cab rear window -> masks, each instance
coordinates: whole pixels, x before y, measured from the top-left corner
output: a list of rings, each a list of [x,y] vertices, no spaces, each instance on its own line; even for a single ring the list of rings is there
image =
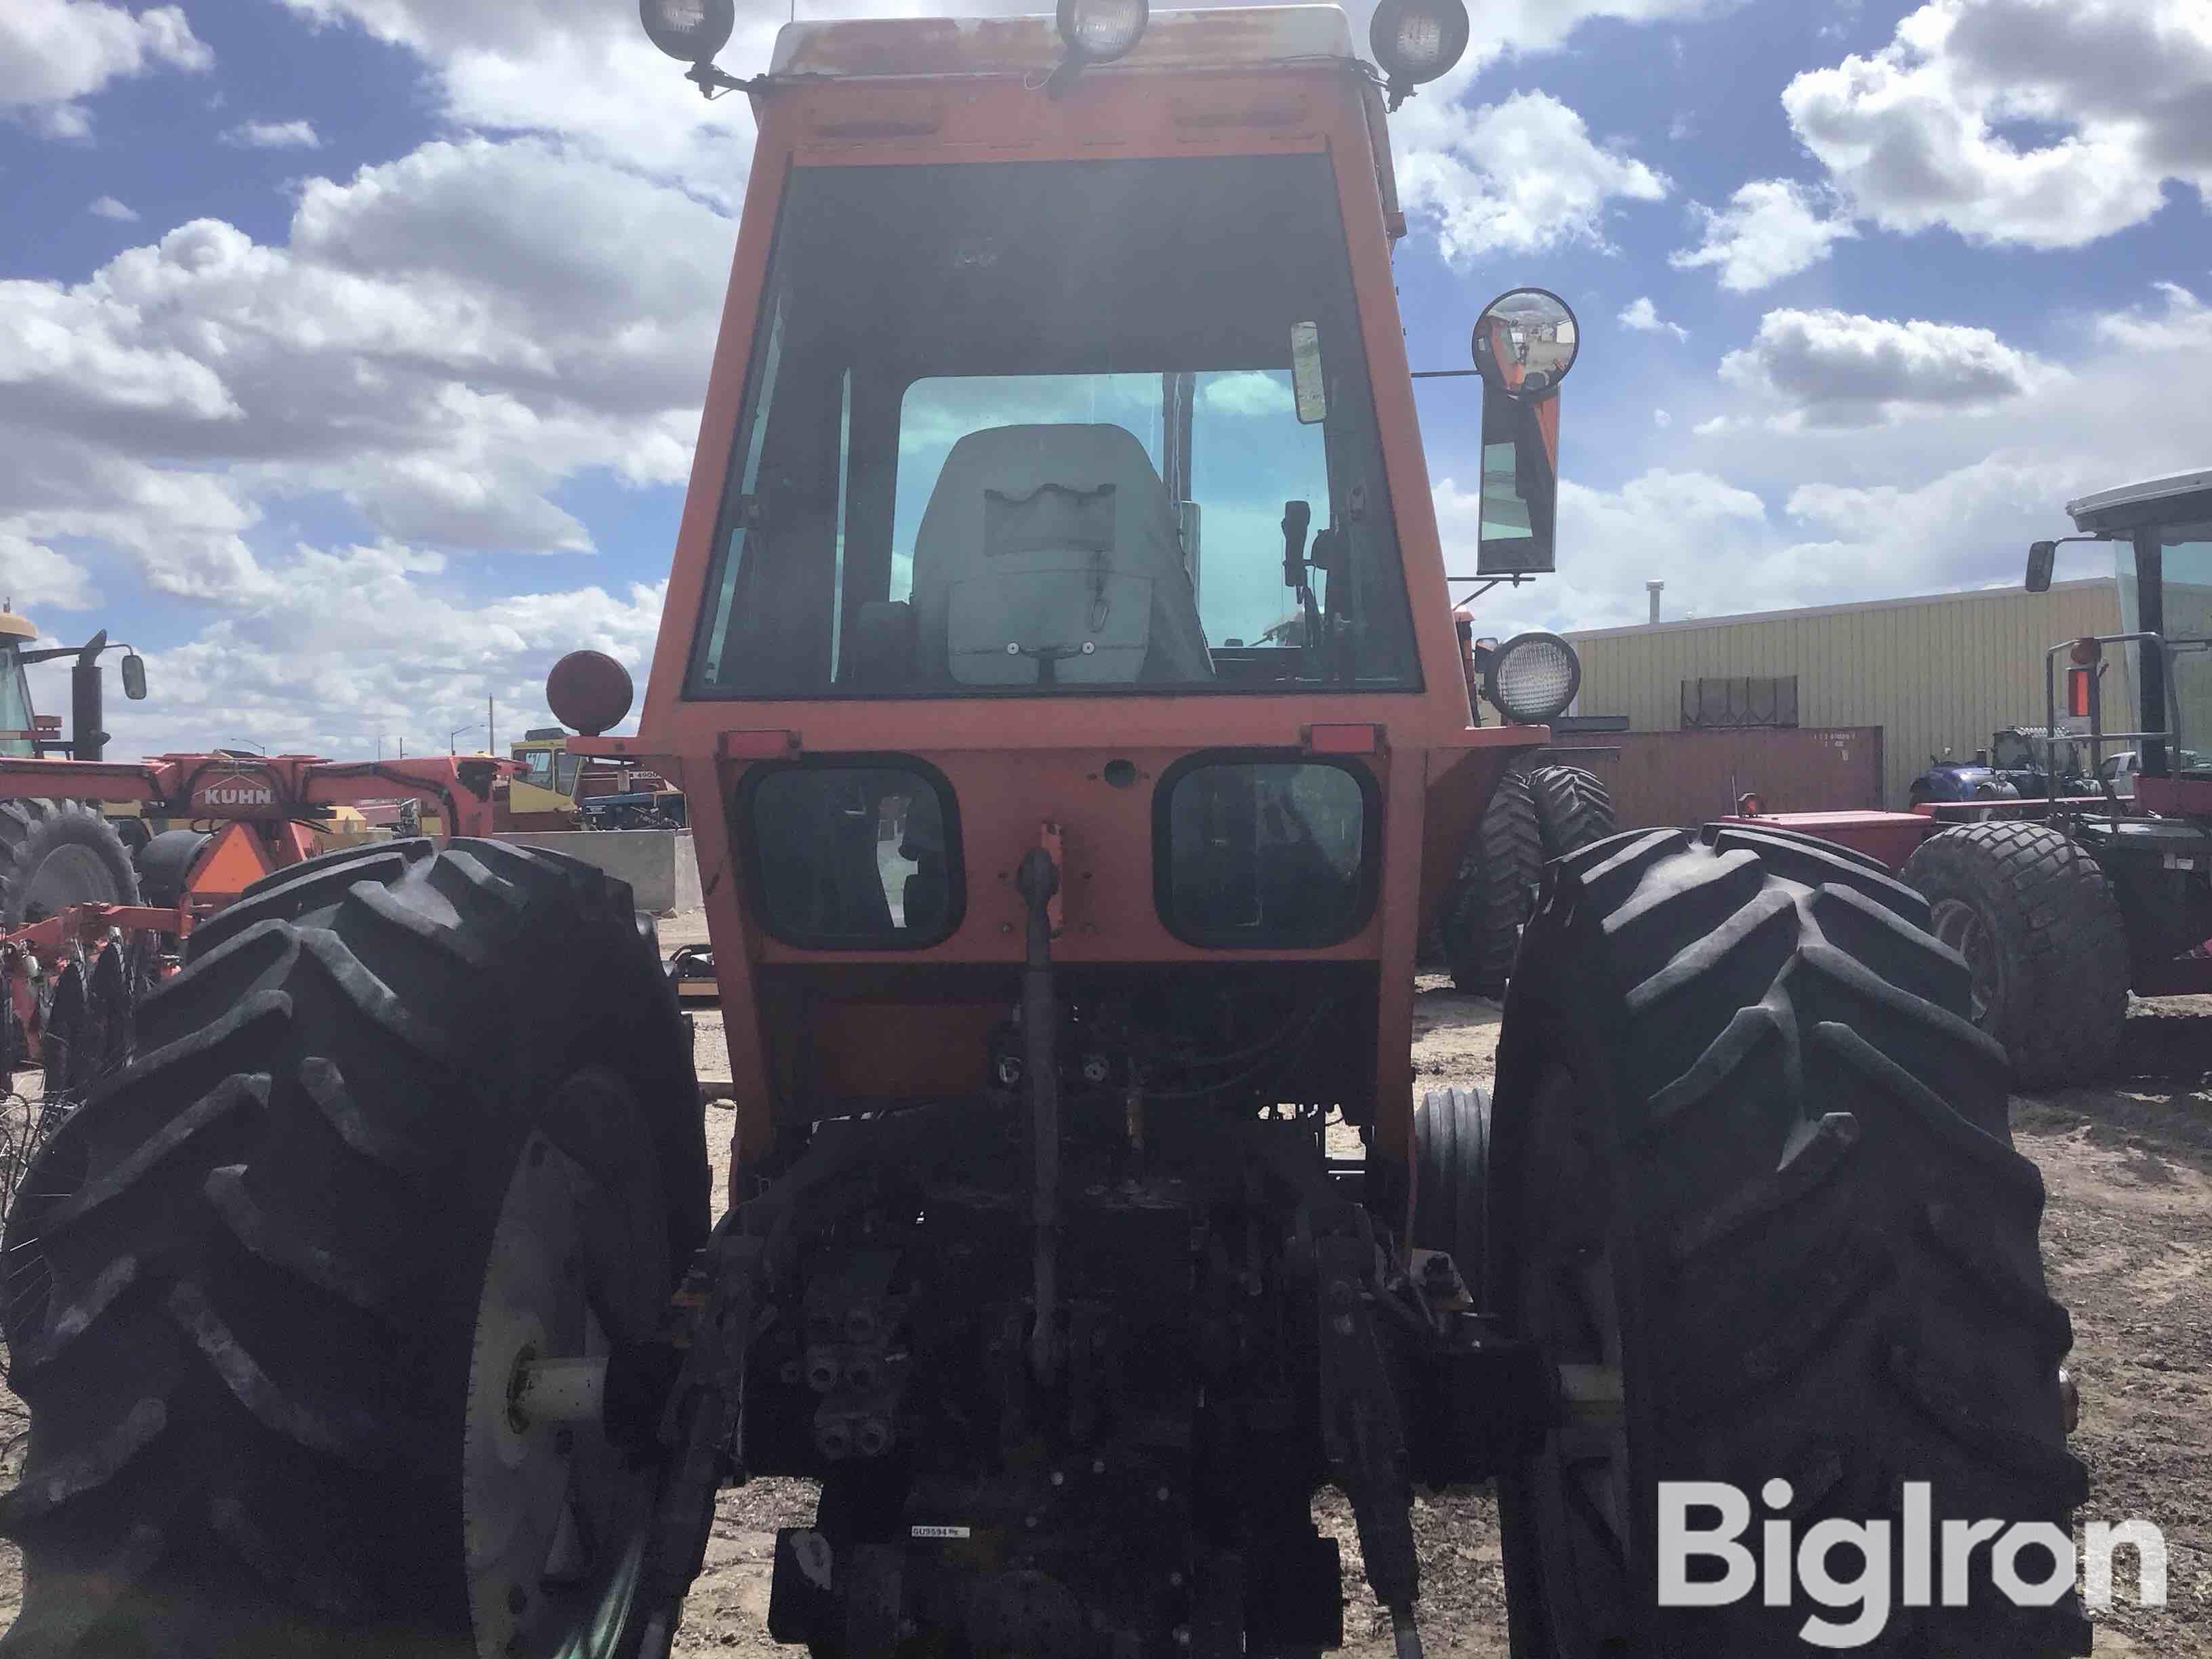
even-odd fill
[[[1373,911],[1379,842],[1378,795],[1370,775],[1352,766],[1261,751],[1193,757],[1168,769],[1158,786],[1155,810],[1155,884],[1158,910],[1167,929],[1185,942],[1209,947],[1317,948],[1341,942],[1361,930]]]
[[[934,769],[902,757],[881,760],[808,762],[756,768],[742,787],[739,822],[745,824],[754,902],[769,933],[790,945],[825,949],[921,948],[942,941],[957,927],[965,902],[957,817],[950,787]]]

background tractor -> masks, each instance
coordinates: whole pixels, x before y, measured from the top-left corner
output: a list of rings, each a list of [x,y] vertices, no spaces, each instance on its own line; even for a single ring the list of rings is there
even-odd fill
[[[1548,866],[1506,1000],[1496,1096],[1414,1103],[1409,1048],[1415,949],[1469,830],[1542,725],[1473,725],[1390,275],[1399,214],[1384,117],[1466,49],[1458,0],[1384,3],[1364,64],[1333,7],[1147,14],[1141,0],[1062,0],[1058,18],[793,23],[753,80],[715,69],[731,5],[646,0],[647,28],[703,91],[747,93],[760,133],[653,674],[633,738],[626,674],[590,653],[564,659],[547,690],[579,753],[645,761],[683,785],[694,826],[737,1096],[730,1207],[714,1220],[690,1045],[627,890],[571,860],[489,841],[364,847],[274,873],[191,935],[187,966],[141,1012],[137,1055],[49,1142],[7,1231],[14,1382],[33,1412],[27,1469],[0,1519],[28,1559],[15,1654],[667,1655],[725,1484],[769,1474],[818,1481],[816,1516],[777,1533],[769,1632],[817,1655],[1295,1656],[1342,1642],[1339,1548],[1312,1518],[1323,1486],[1349,1498],[1364,1577],[1407,1659],[1422,1653],[1413,1486],[1498,1480],[1516,1650],[1527,1656],[1774,1654],[1810,1606],[1656,1607],[1656,1481],[1790,1479],[1797,1524],[1887,1512],[1902,1478],[1935,1480],[1948,1512],[2067,1523],[2084,1478],[2063,1445],[2058,1375],[2067,1322],[2043,1286],[2034,1170],[2009,1147],[1998,1059],[1919,896],[1845,853],[1748,825],[1612,836]],[[1486,521],[1542,538],[1572,313],[1531,290],[1487,308],[1520,326],[1540,385],[1485,363]],[[2015,1659],[2084,1650],[2079,1608],[2005,1603],[1982,1555],[1960,1605],[1918,1610],[1892,1652]]]
[[[684,797],[662,776],[642,766],[605,757],[588,757],[568,751],[565,727],[532,728],[510,750],[518,769],[513,777],[496,788],[495,801],[497,826],[501,831],[682,828],[685,819]]]
[[[143,823],[128,816],[112,821],[80,798],[0,793],[0,933],[56,915],[70,904],[133,904],[139,896],[132,853],[147,839]],[[39,632],[29,618],[0,611],[0,756],[26,758],[70,754],[88,763],[102,760],[108,735],[104,728],[104,672],[99,658],[108,649],[123,649],[122,672],[126,695],[136,701],[147,695],[143,661],[126,647],[112,647],[103,630],[82,646],[33,648]],[[27,670],[32,665],[71,657],[71,735],[64,738],[59,716],[40,715],[34,710]]]
[[[1970,965],[1976,1024],[2005,1046],[2015,1076],[2028,1087],[2087,1082],[2108,1072],[2120,1041],[2128,996],[2212,994],[2212,775],[2192,744],[2212,721],[2212,473],[2193,473],[2102,492],[2069,505],[2078,534],[2063,540],[2110,542],[2116,550],[2123,631],[2053,644],[2046,653],[2046,721],[1996,734],[1996,754],[2021,764],[2001,775],[2038,785],[2017,799],[1924,806],[1916,813],[1816,813],[1759,817],[1759,823],[1816,833],[1885,863],[1931,902],[1936,933]],[[2038,542],[2028,556],[2028,590],[2047,588],[2057,544]],[[2119,725],[2107,716],[2108,681],[2118,686]]]

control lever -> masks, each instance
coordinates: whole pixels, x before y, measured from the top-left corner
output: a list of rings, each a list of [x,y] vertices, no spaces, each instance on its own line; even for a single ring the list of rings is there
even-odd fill
[[[1284,584],[1296,591],[1304,623],[1304,644],[1309,650],[1317,652],[1323,645],[1323,633],[1319,609],[1308,578],[1307,538],[1312,518],[1310,504],[1302,499],[1286,501],[1281,526],[1285,538]]]

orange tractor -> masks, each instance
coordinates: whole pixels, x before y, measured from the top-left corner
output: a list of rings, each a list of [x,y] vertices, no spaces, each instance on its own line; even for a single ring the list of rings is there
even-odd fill
[[[628,684],[605,659],[568,659],[548,693],[582,753],[644,759],[687,793],[720,975],[738,1124],[719,1221],[683,1019],[624,887],[563,857],[483,841],[365,847],[276,872],[192,933],[187,966],[141,1009],[137,1054],[50,1141],[8,1228],[7,1337],[33,1424],[24,1479],[0,1516],[29,1567],[10,1655],[668,1655],[724,1486],[768,1474],[819,1482],[815,1518],[776,1534],[769,1632],[820,1656],[1292,1656],[1344,1640],[1338,1544],[1312,1518],[1323,1486],[1347,1496],[1365,1580],[1404,1659],[1423,1651],[1414,1486],[1497,1481],[1516,1655],[1776,1655],[1820,1608],[1800,1590],[1669,1603],[1657,1498],[1674,1481],[1787,1482],[1790,1523],[1879,1518],[1926,1480],[1941,1513],[2065,1525],[2084,1488],[2061,1424],[2066,1317],[2044,1289],[2035,1170],[2010,1148],[1999,1066],[1918,896],[1848,854],[1753,826],[1613,836],[1549,865],[1508,995],[1494,1103],[1468,1089],[1415,1100],[1409,1050],[1415,945],[1500,774],[1544,740],[1557,662],[1502,648],[1486,670],[1524,724],[1473,725],[1390,277],[1398,214],[1384,108],[1450,66],[1468,37],[1458,0],[1386,0],[1364,64],[1333,7],[1161,13],[1136,0],[1062,0],[1055,19],[794,23],[755,80],[715,70],[730,0],[645,0],[647,29],[708,93],[747,92],[761,134],[640,733],[613,738]],[[1982,1550],[1943,1603],[1899,1615],[1888,1652],[2014,1658],[2087,1650],[2073,1593],[2014,1608]]]

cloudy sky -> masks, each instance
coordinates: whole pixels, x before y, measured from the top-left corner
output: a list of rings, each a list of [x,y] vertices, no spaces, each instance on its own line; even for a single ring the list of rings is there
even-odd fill
[[[647,669],[753,137],[744,99],[705,105],[641,37],[629,0],[3,0],[0,18],[0,586],[52,636],[107,628],[149,657],[154,700],[114,709],[118,754],[246,739],[339,755],[441,747],[496,696],[503,730],[540,720],[543,671],[562,649],[589,643]],[[2185,0],[1486,0],[1467,63],[1393,118],[1412,229],[1396,268],[1416,367],[1460,368],[1481,303],[1522,282],[1555,288],[1578,307],[1587,343],[1565,398],[1559,575],[1484,605],[1484,629],[1637,621],[1656,577],[1677,617],[1942,590],[2015,579],[2026,541],[2059,530],[2069,495],[2212,462],[2212,9]],[[1465,382],[1435,381],[1419,395],[1446,542],[1472,548],[1475,438]],[[761,70],[789,0],[743,0],[726,69]],[[920,0],[797,0],[801,15],[939,9]]]

